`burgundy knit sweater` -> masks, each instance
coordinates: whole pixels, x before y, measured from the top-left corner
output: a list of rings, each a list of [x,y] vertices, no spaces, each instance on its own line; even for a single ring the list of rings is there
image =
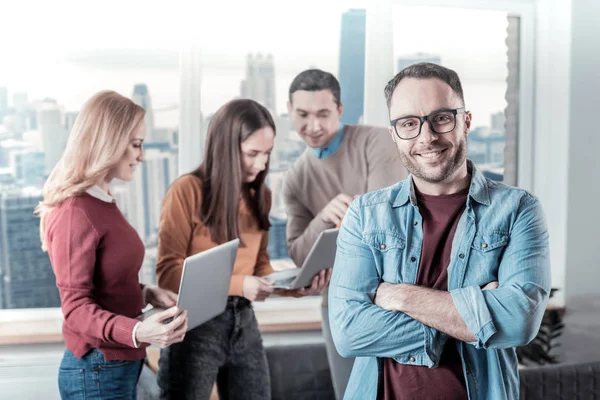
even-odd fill
[[[135,349],[132,337],[133,329],[137,322],[136,318],[144,306],[142,291],[143,286],[139,283],[138,275],[143,261],[145,248],[136,231],[126,220],[114,201],[109,203],[85,193],[65,201],[49,215],[46,230],[46,241],[49,255],[60,294],[64,321],[62,330],[66,346],[76,357],[80,358],[93,348],[99,349],[107,360],[139,360],[145,358],[145,344]]]

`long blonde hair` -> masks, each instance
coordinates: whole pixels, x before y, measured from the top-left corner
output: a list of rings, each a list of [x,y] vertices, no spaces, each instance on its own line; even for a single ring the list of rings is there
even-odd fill
[[[101,91],[90,98],[80,112],[75,122],[68,139],[65,151],[56,165],[53,169],[43,187],[43,201],[36,207],[35,214],[41,218],[40,227],[40,237],[43,249],[46,249],[45,237],[46,221],[49,213],[67,199],[81,194],[104,178],[107,174],[121,159],[125,153],[130,142],[132,133],[143,123],[145,112],[143,108],[137,105],[129,99],[113,91]]]

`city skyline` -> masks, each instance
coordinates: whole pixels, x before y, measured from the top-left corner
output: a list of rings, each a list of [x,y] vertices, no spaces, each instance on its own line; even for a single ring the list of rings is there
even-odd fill
[[[0,307],[54,306],[56,290],[49,283],[53,278],[47,257],[39,248],[38,220],[32,213],[41,196],[30,192],[29,185],[40,189],[48,173],[61,156],[70,130],[81,106],[92,94],[100,90],[113,89],[147,109],[146,124],[145,162],[137,170],[132,182],[114,182],[111,189],[118,206],[146,244],[146,254],[140,276],[146,283],[155,283],[156,242],[160,215],[160,204],[170,184],[178,175],[179,74],[177,52],[139,49],[133,52],[120,49],[78,52],[72,49],[63,54],[53,53],[51,46],[42,53],[47,56],[44,74],[37,74],[29,63],[20,73],[23,82],[2,73],[11,69],[0,63],[0,76],[8,76],[8,82],[0,82],[0,115],[10,113],[0,120],[0,263]],[[264,104],[272,112],[278,132],[267,181],[273,192],[269,252],[274,260],[288,255],[285,237],[286,219],[281,191],[285,171],[307,147],[295,133],[287,113],[288,86],[296,74],[307,68],[317,67],[334,73],[342,84],[342,97],[347,104],[349,122],[359,122],[363,106],[364,94],[359,81],[361,72],[364,77],[364,51],[348,52],[354,41],[361,39],[365,32],[354,23],[344,25],[343,20],[355,15],[360,23],[364,22],[364,10],[345,8],[336,12],[335,25],[337,33],[321,38],[322,47],[313,52],[291,46],[271,52],[268,44],[257,50],[255,44],[247,45],[256,32],[252,31],[225,57],[218,57],[212,44],[203,48],[204,57],[200,116],[203,120],[201,136],[205,136],[212,113],[225,102],[237,97],[250,97]],[[467,74],[463,82],[467,106],[475,115],[468,155],[484,168],[484,174],[502,180],[504,155],[504,118],[506,74],[502,76],[483,82]],[[417,51],[405,52],[410,46],[395,46],[394,62],[398,63],[422,52],[435,54],[443,65],[452,67],[465,62],[429,43]],[[32,302],[25,298],[26,281],[32,286],[42,289]],[[395,29],[395,37],[405,37],[401,30]],[[265,30],[258,35],[275,36]],[[501,45],[493,51],[507,51]],[[342,40],[347,34],[352,40]],[[322,51],[335,47],[335,51]]]
[[[0,44],[0,54],[6,55],[6,61],[0,64],[0,87],[9,84],[17,91],[25,91],[35,98],[42,96],[61,97],[67,110],[73,110],[94,92],[103,89],[112,89],[127,95],[133,78],[152,87],[157,106],[177,104],[179,100],[178,51],[183,46],[194,44],[202,53],[202,85],[201,112],[205,115],[215,112],[218,107],[239,93],[239,81],[245,77],[245,58],[247,54],[273,54],[276,72],[275,87],[276,109],[278,113],[285,113],[288,87],[295,75],[307,68],[317,67],[338,75],[339,66],[342,14],[356,8],[365,8],[367,1],[337,1],[322,3],[314,1],[320,11],[315,13],[308,5],[294,10],[294,18],[274,18],[267,24],[254,24],[241,35],[235,35],[230,26],[245,27],[259,8],[256,3],[236,5],[236,10],[243,10],[243,14],[230,15],[225,25],[222,19],[231,9],[218,4],[210,8],[211,19],[203,15],[203,24],[196,23],[197,35],[182,31],[178,25],[162,30],[146,30],[144,41],[135,41],[119,32],[118,36],[99,28],[102,35],[94,34],[93,22],[89,21],[81,35],[74,37],[60,27],[48,30],[47,35],[33,42],[19,36]],[[457,70],[462,79],[468,106],[477,120],[505,107],[503,89],[506,84],[506,12],[432,7],[414,7],[395,5],[392,9],[392,19],[404,21],[394,25],[394,59],[419,52],[438,54],[444,61],[444,65]],[[164,23],[170,9],[160,12],[144,6],[148,20]],[[176,112],[157,115],[157,126],[166,126],[177,119]],[[272,2],[263,2],[274,14],[288,15],[283,6]],[[11,26],[16,32],[15,19],[0,26],[0,31],[9,35]],[[123,27],[127,26],[124,15],[135,8],[128,4],[114,21],[123,20]],[[440,31],[466,39],[452,41],[440,40]],[[420,18],[406,18],[406,14],[427,16],[428,29],[423,29]],[[304,21],[309,21],[319,29],[306,30]],[[34,21],[44,26],[50,22],[44,19]],[[41,69],[39,59],[45,61]],[[176,2],[172,9],[179,9]],[[65,16],[57,15],[57,21]]]

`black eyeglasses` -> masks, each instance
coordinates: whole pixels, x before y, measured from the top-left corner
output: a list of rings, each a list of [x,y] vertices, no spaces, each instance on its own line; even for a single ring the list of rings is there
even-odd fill
[[[454,109],[442,109],[425,116],[408,116],[395,119],[390,121],[391,127],[392,125],[398,138],[405,140],[410,140],[419,136],[424,122],[427,121],[432,132],[439,134],[443,134],[448,133],[454,130],[456,126],[456,115],[458,114],[465,113],[465,107]]]

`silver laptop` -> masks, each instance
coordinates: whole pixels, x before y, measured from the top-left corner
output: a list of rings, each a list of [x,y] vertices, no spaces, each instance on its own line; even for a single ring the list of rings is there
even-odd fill
[[[218,246],[186,258],[184,262],[177,305],[180,310],[187,310],[188,326],[188,331],[208,321],[223,312],[226,307],[231,278],[239,244],[239,239],[235,239]],[[138,317],[142,321],[152,315],[165,309],[157,308],[152,308]],[[172,318],[163,322],[168,323]]]
[[[311,286],[313,277],[318,274],[321,270],[333,267],[336,251],[336,244],[339,228],[332,228],[321,232],[310,251],[301,268],[295,268],[274,272],[264,277],[276,283],[273,287],[283,289],[298,289]]]

